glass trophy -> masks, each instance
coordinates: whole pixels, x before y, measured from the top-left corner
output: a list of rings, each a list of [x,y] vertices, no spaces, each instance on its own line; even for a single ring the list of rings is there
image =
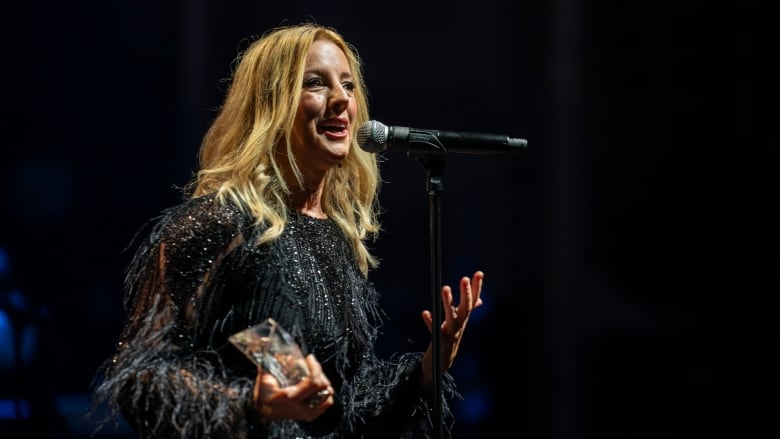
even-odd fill
[[[303,378],[309,375],[309,371],[305,359],[299,347],[290,334],[270,317],[261,323],[229,336],[228,340],[243,353],[256,365],[274,376],[279,382],[280,387],[284,387],[298,383]]]

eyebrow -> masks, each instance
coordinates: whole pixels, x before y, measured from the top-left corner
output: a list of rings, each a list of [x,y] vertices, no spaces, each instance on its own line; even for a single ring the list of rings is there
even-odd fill
[[[304,71],[304,75],[311,74],[321,76],[329,76],[324,70],[316,68],[312,69],[308,69]],[[343,72],[340,76],[340,79],[343,79],[347,78],[351,79],[355,77],[354,76],[351,71],[345,71],[347,72]]]

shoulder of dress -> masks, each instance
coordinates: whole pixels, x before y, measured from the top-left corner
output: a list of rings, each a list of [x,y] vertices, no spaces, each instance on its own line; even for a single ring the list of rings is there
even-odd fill
[[[198,197],[190,198],[177,205],[164,210],[158,219],[155,229],[157,234],[165,239],[173,238],[177,240],[202,237],[209,235],[216,235],[225,237],[234,236],[244,228],[250,220],[238,207],[229,202],[222,202],[213,195],[205,195]]]

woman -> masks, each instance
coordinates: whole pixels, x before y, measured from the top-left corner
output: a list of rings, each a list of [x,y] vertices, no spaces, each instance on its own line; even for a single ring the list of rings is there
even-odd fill
[[[355,130],[369,117],[360,61],[355,51],[334,30],[310,23],[274,29],[252,43],[240,57],[224,104],[201,144],[199,170],[182,203],[165,211],[134,257],[126,277],[126,304],[128,317],[115,355],[102,368],[94,400],[115,406],[141,437],[350,437],[425,437],[433,425],[429,418],[430,388],[433,379],[431,346],[423,353],[406,353],[380,360],[373,351],[381,318],[377,293],[366,276],[377,264],[364,243],[379,233],[377,194],[380,180],[376,157],[356,147]],[[283,389],[272,375],[253,365],[227,338],[270,317],[290,332],[305,354],[310,376]],[[481,305],[482,271],[461,279],[459,303],[455,306],[450,286],[442,287],[441,361],[445,399],[442,416],[452,424],[448,401],[457,393],[447,369],[452,365],[471,311]],[[423,311],[423,322],[432,330],[432,313]]]

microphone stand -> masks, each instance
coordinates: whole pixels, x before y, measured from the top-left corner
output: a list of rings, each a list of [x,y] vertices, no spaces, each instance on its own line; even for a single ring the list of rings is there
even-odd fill
[[[440,195],[443,190],[443,176],[445,155],[439,154],[426,154],[415,156],[416,153],[410,150],[409,154],[419,161],[426,170],[427,179],[426,188],[429,198],[429,215],[430,259],[431,275],[430,282],[431,292],[432,332],[431,336],[433,380],[432,388],[433,394],[433,405],[434,439],[443,438],[443,386],[441,366],[440,346],[441,342],[442,307],[440,290],[442,282],[441,263],[441,204]]]

